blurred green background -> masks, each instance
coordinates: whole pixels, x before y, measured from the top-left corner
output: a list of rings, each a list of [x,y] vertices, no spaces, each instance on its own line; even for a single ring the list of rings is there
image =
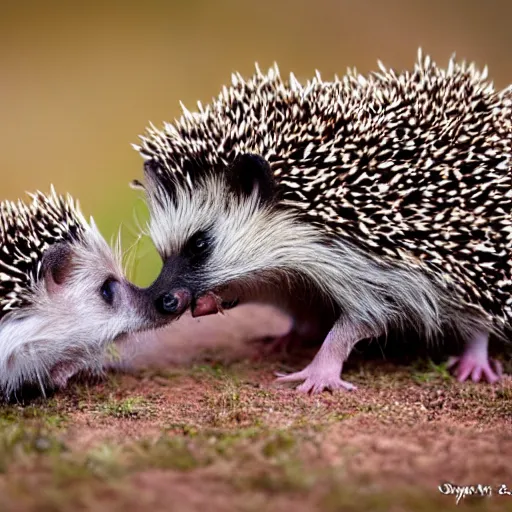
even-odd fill
[[[343,1],[337,0],[182,1],[99,2],[31,1],[2,3],[0,15],[0,159],[2,198],[15,199],[34,189],[48,190],[50,182],[61,192],[68,191],[79,198],[85,213],[93,216],[108,240],[121,225],[125,249],[133,244],[138,222],[144,223],[147,215],[140,194],[127,187],[130,179],[141,176],[141,159],[131,147],[150,120],[158,126],[165,120],[172,121],[179,113],[179,99],[192,108],[197,100],[208,102],[230,78],[233,69],[247,75],[252,73],[255,60],[264,68],[277,61],[283,74],[293,70],[299,78],[309,77],[317,67],[325,79],[355,65],[362,73],[374,69],[379,58],[387,65],[400,68],[412,66],[419,44],[441,64],[445,64],[452,53],[488,67],[497,87],[512,83],[512,1],[450,0]],[[139,284],[146,284],[158,273],[159,261],[147,240],[137,252],[139,260],[134,277]]]

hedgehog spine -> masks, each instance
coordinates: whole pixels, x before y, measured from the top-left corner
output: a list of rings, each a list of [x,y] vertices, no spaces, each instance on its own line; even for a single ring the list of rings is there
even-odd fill
[[[331,364],[341,352],[343,361],[360,337],[377,336],[389,328],[412,327],[427,336],[454,332],[466,340],[467,350],[458,363],[458,377],[495,380],[498,372],[491,369],[487,354],[488,333],[504,335],[512,318],[510,179],[512,87],[496,93],[486,74],[452,57],[446,70],[420,52],[413,71],[396,72],[379,63],[380,71],[364,77],[353,70],[335,82],[325,82],[318,73],[302,87],[293,76],[287,84],[281,78],[276,64],[265,76],[257,67],[255,76],[245,81],[239,76],[199,113],[186,112],[174,125],[165,124],[163,132],[152,126],[136,148],[145,160],[145,188],[151,214],[150,231],[165,262],[162,280],[189,287],[195,297],[228,287],[243,295],[243,283],[254,283],[258,275],[302,281],[306,291],[316,290],[339,310],[340,315],[318,356],[324,363],[316,366],[314,378],[303,372],[281,380],[304,380],[302,390],[335,386],[339,365]],[[196,248],[197,240],[206,241],[207,251]]]
[[[4,201],[0,205],[0,392],[9,398],[25,385],[38,385],[43,393],[46,387],[63,387],[70,376],[81,371],[96,373],[101,371],[106,344],[128,334],[157,327],[173,318],[159,313],[154,305],[155,297],[151,288],[145,290],[137,288],[126,280],[118,254],[114,254],[98,230],[92,218],[87,222],[78,205],[70,196],[59,196],[52,187],[49,196],[39,192],[32,195],[32,203]]]

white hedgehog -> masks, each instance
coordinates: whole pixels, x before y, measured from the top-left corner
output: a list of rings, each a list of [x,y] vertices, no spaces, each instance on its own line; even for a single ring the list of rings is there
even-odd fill
[[[126,280],[120,262],[119,255],[114,254],[97,229],[92,219],[88,224],[72,197],[58,196],[52,187],[51,195],[34,194],[32,203],[3,201],[0,205],[0,393],[9,398],[26,385],[39,386],[44,395],[46,387],[64,387],[71,376],[82,370],[95,373],[101,370],[106,344],[126,334],[157,327],[173,318],[164,312],[161,304],[164,300],[158,290],[158,281],[148,289],[137,288]],[[178,304],[175,308],[179,314],[180,309]]]
[[[300,336],[306,322],[330,321],[324,343],[313,361],[303,371],[280,377],[277,382],[299,383],[299,390],[317,392],[325,389],[354,388],[340,378],[343,363],[358,340],[382,336],[392,329],[415,331],[428,340],[453,334],[466,343],[463,355],[451,362],[459,379],[497,381],[502,369],[488,358],[489,335],[508,336],[511,316],[511,195],[512,87],[497,93],[483,72],[452,57],[446,69],[439,68],[429,57],[423,58],[421,52],[412,71],[397,72],[379,63],[380,71],[363,76],[353,71],[332,82],[324,82],[319,74],[302,86],[294,76],[283,82],[276,67],[245,80],[238,74],[232,76],[232,87],[224,87],[218,99],[195,114],[185,110],[180,120],[159,130],[152,126],[136,148],[145,160],[145,183],[133,182],[145,189],[151,215],[149,230],[164,263],[161,281],[191,290],[193,315],[199,316],[219,309],[212,297],[240,300],[281,300],[268,294],[270,290],[289,296],[281,305],[295,316],[294,332]],[[303,317],[311,305],[315,318]]]

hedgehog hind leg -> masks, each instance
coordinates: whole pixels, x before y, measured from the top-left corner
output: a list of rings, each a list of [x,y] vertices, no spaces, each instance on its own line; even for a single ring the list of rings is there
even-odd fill
[[[330,331],[320,349],[310,364],[301,371],[290,374],[277,374],[276,384],[291,384],[300,383],[297,387],[298,391],[310,393],[319,393],[325,390],[333,391],[338,389],[353,390],[357,389],[355,385],[341,379],[343,364],[358,341],[367,337],[361,330],[339,319]]]
[[[488,333],[478,333],[466,343],[462,356],[450,358],[446,366],[451,369],[459,382],[466,381],[469,377],[474,382],[485,380],[490,383],[496,383],[501,377],[503,372],[501,365],[498,361],[490,359],[488,353],[488,345],[489,337]]]
[[[307,318],[299,320],[297,317],[293,317],[290,327],[284,334],[274,337],[258,338],[252,342],[259,345],[263,344],[263,348],[260,349],[258,353],[254,355],[254,360],[264,360],[269,357],[274,356],[285,356],[289,355],[290,347],[304,345],[305,343],[318,342],[319,339],[324,339],[328,329],[323,330],[323,326],[319,326],[317,322],[311,318]]]
[[[270,337],[259,338],[250,341],[253,343],[259,345],[263,345],[252,357],[253,361],[263,361],[270,357],[277,356],[284,356],[288,355],[290,345],[296,344],[297,336],[293,328],[285,334],[275,337]]]

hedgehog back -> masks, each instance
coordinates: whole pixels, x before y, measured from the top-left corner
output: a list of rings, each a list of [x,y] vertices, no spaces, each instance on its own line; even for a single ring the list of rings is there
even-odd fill
[[[247,81],[234,74],[231,88],[226,87],[215,101],[197,113],[185,112],[180,120],[160,131],[151,126],[138,149],[144,158],[154,163],[167,190],[184,183],[191,186],[208,172],[222,172],[239,152],[257,152],[268,159],[281,190],[282,204],[296,208],[311,222],[380,258],[424,268],[445,286],[455,289],[466,303],[478,305],[499,319],[512,319],[511,247],[512,243],[510,206],[512,185],[510,169],[512,137],[512,87],[498,93],[486,79],[486,70],[479,72],[471,65],[451,59],[445,70],[420,54],[413,71],[396,72],[381,65],[380,72],[364,77],[351,70],[340,80],[326,82],[318,75],[303,86],[292,75],[288,81],[283,81],[276,66],[265,75],[259,71]]]
[[[31,291],[40,276],[42,258],[48,246],[60,242],[76,242],[82,239],[86,226],[85,222],[72,198],[58,196],[52,188],[52,193],[48,195],[38,192],[32,196],[33,200],[31,204],[26,204],[21,201],[14,202],[6,201],[0,203],[0,319],[11,311],[31,305]]]

